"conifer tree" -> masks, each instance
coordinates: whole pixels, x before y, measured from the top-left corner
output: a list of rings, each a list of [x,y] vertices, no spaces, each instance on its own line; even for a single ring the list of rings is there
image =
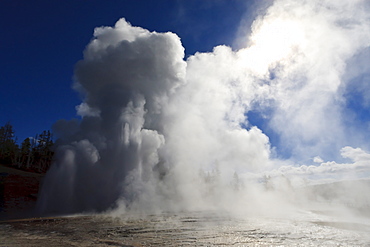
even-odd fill
[[[4,125],[4,126],[0,127],[0,162],[6,164],[15,164],[18,156],[18,151],[19,147],[16,143],[16,138],[14,134],[13,126],[9,122]]]

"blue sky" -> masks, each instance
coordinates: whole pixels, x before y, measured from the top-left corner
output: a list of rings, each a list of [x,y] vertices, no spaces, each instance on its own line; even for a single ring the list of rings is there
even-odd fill
[[[95,27],[104,26],[112,26],[118,19],[123,17],[134,25],[143,27],[151,31],[163,32],[168,31],[174,32],[179,35],[188,56],[198,52],[212,51],[214,46],[224,44],[233,46],[239,25],[247,12],[256,7],[254,1],[242,1],[238,0],[226,1],[181,1],[165,0],[155,1],[147,0],[141,1],[125,0],[103,1],[93,0],[89,1],[77,0],[54,1],[42,0],[33,1],[21,0],[2,0],[0,4],[0,27],[3,33],[0,44],[0,125],[5,124],[8,120],[12,123],[20,142],[27,137],[51,128],[52,124],[62,118],[67,119],[76,118],[75,106],[82,102],[78,94],[71,89],[75,63],[82,58],[83,51],[91,39]]]

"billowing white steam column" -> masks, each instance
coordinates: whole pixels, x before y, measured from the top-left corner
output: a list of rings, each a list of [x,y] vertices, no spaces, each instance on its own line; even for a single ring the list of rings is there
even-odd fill
[[[254,22],[250,42],[246,48],[237,51],[225,46],[219,46],[209,53],[198,53],[184,61],[184,50],[178,37],[172,33],[158,33],[132,26],[122,18],[114,27],[96,28],[93,39],[84,51],[84,59],[77,63],[75,88],[84,95],[84,101],[77,109],[82,118],[81,122],[61,120],[55,124],[55,131],[59,136],[55,161],[46,177],[38,205],[39,211],[51,213],[97,212],[117,207],[123,210],[165,210],[226,209],[240,211],[252,211],[273,205],[275,209],[283,199],[279,196],[265,191],[266,185],[259,180],[265,173],[270,178],[278,174],[287,173],[277,186],[289,191],[294,181],[306,181],[304,176],[327,172],[331,169],[344,170],[369,169],[369,161],[357,158],[356,153],[367,156],[362,150],[347,147],[341,151],[356,162],[339,167],[335,162],[324,163],[319,156],[333,158],[338,149],[346,145],[362,145],[361,139],[352,138],[362,131],[347,133],[343,119],[345,90],[354,70],[346,71],[346,61],[362,51],[368,52],[370,41],[369,6],[365,1],[310,1],[302,2],[279,0],[273,3],[266,12]],[[313,161],[323,163],[318,166],[291,167],[291,161],[278,160],[270,147],[269,138],[256,126],[251,126],[246,115],[251,110],[257,110],[266,118],[266,124],[280,139],[281,150],[288,149],[293,161],[316,157]]]
[[[176,88],[184,83],[185,70],[186,64],[183,60],[184,52],[178,37],[171,33],[161,34],[153,33],[138,27],[133,27],[122,18],[114,28],[97,28],[94,33],[95,38],[88,46],[84,54],[84,59],[76,65],[76,83],[75,87],[85,95],[85,101],[78,108],[78,113],[83,117],[81,123],[77,124],[73,122],[67,123],[63,121],[56,124],[56,132],[61,132],[62,139],[56,154],[56,161],[46,179],[39,207],[43,210],[67,212],[72,212],[88,210],[101,210],[109,208],[122,196],[129,199],[134,198],[140,191],[140,181],[145,182],[151,179],[154,170],[159,161],[158,149],[164,145],[163,129],[160,117],[169,97],[173,94]],[[139,188],[132,190],[126,186],[125,179],[128,186],[132,186],[130,179],[137,181]]]

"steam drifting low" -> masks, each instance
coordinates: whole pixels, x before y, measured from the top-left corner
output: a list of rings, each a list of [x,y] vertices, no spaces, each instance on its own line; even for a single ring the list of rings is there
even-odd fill
[[[281,205],[288,208],[292,200],[306,200],[304,187],[313,183],[350,179],[367,178],[370,174],[370,154],[365,151],[370,145],[364,141],[369,137],[368,128],[355,117],[353,110],[347,104],[358,87],[364,88],[355,94],[360,96],[363,109],[368,109],[368,86],[369,65],[364,63],[370,52],[370,27],[369,4],[365,1],[303,1],[277,0],[253,22],[250,38],[245,37],[245,47],[235,51],[226,46],[218,46],[210,53],[197,53],[184,60],[184,49],[177,34],[150,32],[142,28],[133,26],[122,18],[112,27],[95,28],[93,39],[84,52],[84,59],[77,63],[75,73],[76,82],[74,88],[84,96],[84,100],[76,109],[82,120],[59,120],[53,128],[58,137],[55,161],[46,177],[38,205],[40,212],[53,213],[100,212],[108,209],[150,211],[219,209],[242,213],[254,212]],[[259,114],[261,126],[251,124],[251,111]],[[275,136],[276,142],[271,144],[267,132]],[[350,188],[362,194],[357,185]],[[344,158],[349,158],[352,162],[344,163]]]

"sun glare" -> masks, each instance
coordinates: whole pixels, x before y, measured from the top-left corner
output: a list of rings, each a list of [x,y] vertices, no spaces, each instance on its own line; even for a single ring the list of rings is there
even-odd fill
[[[296,49],[293,48],[303,47],[305,40],[303,30],[299,22],[288,20],[271,20],[256,28],[252,34],[250,41],[251,41],[251,45],[247,48],[239,52],[243,61],[243,65],[258,75],[263,75],[268,72],[270,66],[284,59],[289,58]]]

